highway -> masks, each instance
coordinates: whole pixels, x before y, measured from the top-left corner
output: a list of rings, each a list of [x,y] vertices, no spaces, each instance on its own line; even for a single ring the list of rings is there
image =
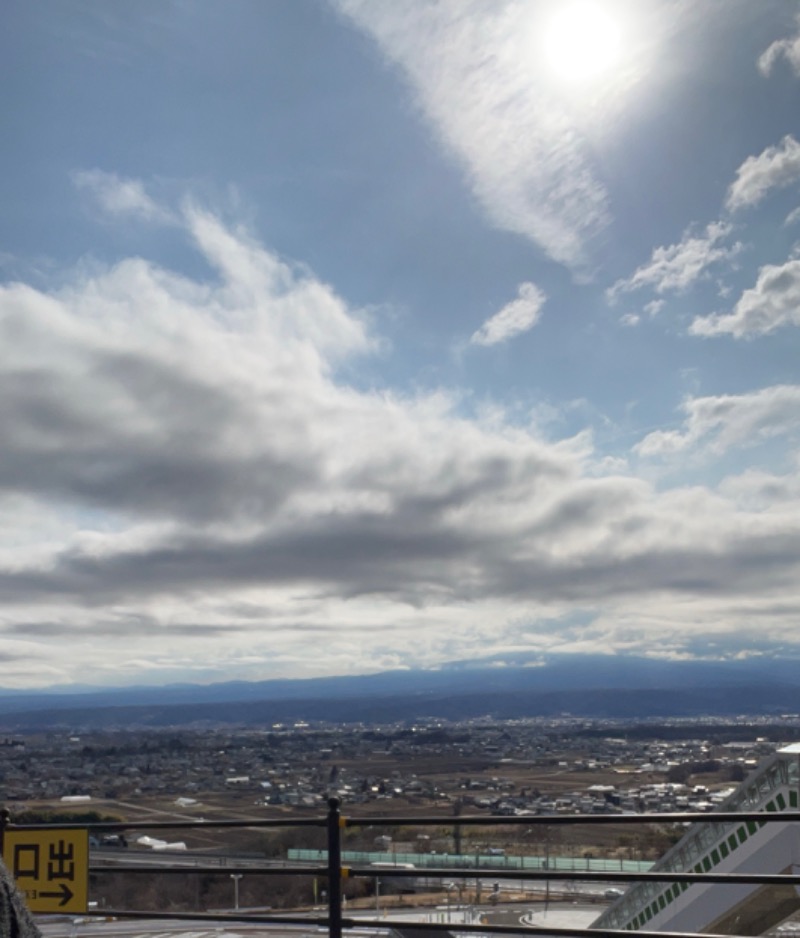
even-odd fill
[[[91,851],[90,864],[94,867],[121,865],[136,865],[156,867],[219,867],[223,869],[229,867],[251,867],[255,869],[263,869],[269,867],[282,867],[287,865],[286,860],[269,860],[262,857],[234,857],[183,851],[121,849],[117,848],[101,848],[93,847]],[[293,863],[292,866],[302,866],[302,863]]]
[[[222,870],[251,868],[254,875],[271,867],[280,868],[290,865],[286,861],[244,856],[232,857],[200,854],[182,851],[159,851],[105,848],[92,848],[92,868],[122,864],[134,866],[143,866],[181,868],[218,867]],[[546,881],[520,878],[498,880],[485,872],[479,877],[482,896],[489,897],[497,883],[499,895],[520,894],[532,896],[544,895],[547,891]],[[549,891],[552,895],[594,899],[603,897],[606,890],[615,884],[596,881],[554,880],[550,881]],[[466,889],[474,889],[476,879],[466,870],[454,870],[448,879],[426,877],[423,872],[414,881],[418,890],[423,891],[429,887],[433,892],[440,883],[452,882],[455,891],[461,881]],[[377,876],[381,879],[391,879],[392,869],[381,869]],[[294,861],[291,866],[303,866],[304,864]]]

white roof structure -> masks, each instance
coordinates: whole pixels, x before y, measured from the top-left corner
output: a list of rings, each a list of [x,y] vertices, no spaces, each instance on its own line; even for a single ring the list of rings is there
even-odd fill
[[[634,886],[599,917],[592,927],[613,929],[761,934],[800,908],[800,896],[792,886],[772,885],[669,882],[643,882]],[[793,873],[800,871],[800,823],[789,821],[742,820],[738,821],[715,821],[711,812],[708,822],[694,824],[678,843],[652,867],[651,872],[732,873],[746,874]],[[724,812],[796,812],[800,803],[800,745],[792,744],[781,749],[759,766],[717,810]]]

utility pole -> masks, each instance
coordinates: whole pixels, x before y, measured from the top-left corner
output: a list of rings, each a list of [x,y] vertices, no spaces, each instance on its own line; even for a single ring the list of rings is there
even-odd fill
[[[243,874],[230,874],[231,879],[234,881],[234,910],[237,911],[239,910],[239,881],[242,877]]]

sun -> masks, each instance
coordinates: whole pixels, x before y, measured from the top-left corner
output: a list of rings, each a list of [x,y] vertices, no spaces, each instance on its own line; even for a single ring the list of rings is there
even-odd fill
[[[543,49],[547,64],[552,72],[560,79],[571,82],[584,82],[601,76],[611,70],[620,59],[622,35],[619,25],[601,4],[587,0],[562,5],[546,27],[543,36]]]

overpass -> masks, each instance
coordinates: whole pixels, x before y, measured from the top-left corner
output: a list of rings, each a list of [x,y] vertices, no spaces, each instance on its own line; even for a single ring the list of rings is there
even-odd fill
[[[800,908],[797,886],[788,884],[728,883],[711,882],[695,883],[677,880],[670,882],[646,881],[632,887],[594,922],[591,928],[681,932],[714,932],[726,934],[759,934]],[[708,821],[694,824],[677,844],[651,868],[651,873],[734,874],[798,874],[800,870],[800,831],[795,819],[783,823],[753,818],[725,822],[714,820],[712,811]],[[752,813],[797,811],[800,800],[800,743],[779,750],[757,768],[719,808],[719,812],[745,812]]]

